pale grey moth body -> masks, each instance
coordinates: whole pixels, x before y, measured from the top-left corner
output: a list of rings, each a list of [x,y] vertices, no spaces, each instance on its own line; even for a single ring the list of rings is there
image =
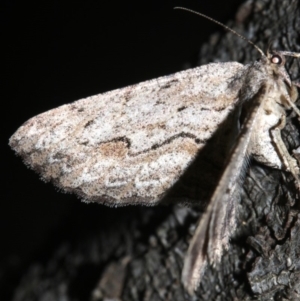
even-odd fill
[[[222,250],[227,247],[230,235],[235,226],[235,203],[238,182],[247,157],[251,155],[257,160],[275,168],[284,168],[292,172],[299,186],[299,170],[296,160],[290,156],[281,139],[280,130],[285,124],[285,108],[293,107],[299,113],[293,104],[298,95],[284,68],[284,58],[281,53],[271,55],[263,56],[260,61],[244,66],[235,62],[210,64],[84,99],[57,108],[32,118],[19,128],[9,141],[10,145],[23,159],[27,165],[38,172],[44,180],[51,181],[64,191],[75,193],[86,201],[93,201],[112,206],[135,204],[154,205],[166,196],[171,188],[186,172],[218,131],[224,127],[225,138],[227,145],[216,150],[221,153],[226,148],[227,163],[209,203],[206,213],[202,217],[186,256],[183,273],[183,282],[191,294],[197,287],[207,264],[216,264],[222,255]],[[232,114],[231,122],[227,129],[224,122]],[[205,173],[206,169],[198,172]]]
[[[197,288],[208,264],[216,264],[220,261],[224,248],[228,247],[230,236],[236,226],[235,221],[235,204],[238,192],[239,178],[246,162],[245,158],[250,155],[260,162],[275,168],[283,168],[291,172],[295,179],[295,183],[298,189],[300,188],[299,169],[296,159],[290,156],[281,138],[280,131],[285,125],[286,114],[285,109],[293,108],[300,117],[300,112],[294,104],[298,96],[296,87],[292,83],[284,67],[285,61],[284,54],[290,55],[284,52],[274,52],[273,55],[269,53],[260,60],[241,69],[235,79],[242,83],[239,95],[241,103],[247,111],[247,115],[245,119],[239,135],[230,155],[225,169],[206,211],[202,217],[190,244],[183,271],[183,282],[190,293],[194,292]],[[290,53],[291,57],[299,54]]]

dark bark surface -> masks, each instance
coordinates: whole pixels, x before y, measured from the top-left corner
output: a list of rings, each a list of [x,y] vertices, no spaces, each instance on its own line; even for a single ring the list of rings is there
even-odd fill
[[[188,296],[181,285],[181,273],[185,254],[201,213],[200,209],[183,207],[179,205],[154,208],[120,208],[113,217],[103,215],[98,228],[89,230],[87,235],[70,240],[63,241],[41,261],[29,265],[27,271],[23,273],[19,284],[15,287],[12,300],[16,301],[31,300],[121,300],[151,301],[166,300],[178,301],[187,300],[300,300],[300,209],[298,195],[291,176],[287,173],[262,166],[255,162],[251,162],[241,193],[242,197],[238,209],[239,226],[228,251],[224,255],[220,265],[208,270],[195,297]],[[271,39],[279,50],[300,51],[299,40],[300,14],[298,1],[268,0],[253,0],[245,3],[239,10],[235,21],[230,22],[229,26],[254,42],[264,50]],[[199,66],[214,61],[235,61],[246,63],[259,58],[259,54],[247,43],[230,33],[219,33],[212,36],[207,44],[201,47],[199,58]],[[299,123],[293,112],[288,115],[288,123],[282,134],[290,152],[300,146]],[[299,60],[288,60],[287,67],[294,80],[299,74]],[[83,225],[83,232],[89,226]],[[111,223],[112,218],[118,222]]]

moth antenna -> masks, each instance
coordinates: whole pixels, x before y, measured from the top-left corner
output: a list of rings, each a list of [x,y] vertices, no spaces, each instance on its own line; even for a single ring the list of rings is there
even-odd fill
[[[287,51],[276,51],[280,54],[286,56],[288,56],[296,58],[300,58],[300,53]]]
[[[274,41],[272,38],[271,40],[269,40],[268,44],[267,53],[271,53],[274,49],[272,46]]]
[[[240,34],[229,27],[218,21],[206,15],[190,9],[182,7],[174,7],[174,9],[178,9],[190,12],[205,18],[221,26],[247,42],[255,48],[261,55],[265,57],[266,56],[264,52],[256,45],[250,40]]]

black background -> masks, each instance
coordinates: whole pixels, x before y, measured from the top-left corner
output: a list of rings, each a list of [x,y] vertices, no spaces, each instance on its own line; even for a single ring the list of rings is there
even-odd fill
[[[1,246],[0,251],[0,289],[3,290],[5,284],[5,296],[9,296],[12,289],[18,282],[22,272],[34,260],[46,260],[47,256],[60,241],[83,235],[85,229],[91,230],[100,220],[105,218],[117,223],[119,216],[138,209],[129,207],[117,209],[109,208],[95,204],[84,204],[73,196],[60,193],[50,184],[43,183],[35,173],[29,170],[8,146],[8,139],[23,122],[36,115],[45,111],[81,98],[118,88],[195,66],[197,62],[200,45],[207,40],[211,33],[221,29],[211,22],[186,12],[173,10],[174,6],[184,6],[206,14],[222,22],[233,18],[240,1],[197,0],[181,1],[112,1],[108,2],[96,1],[85,1],[81,3],[68,1],[34,2],[20,1],[6,1],[1,17],[4,36],[2,43],[4,68],[2,86],[5,95],[1,97],[2,101],[1,159],[2,195],[0,215]]]

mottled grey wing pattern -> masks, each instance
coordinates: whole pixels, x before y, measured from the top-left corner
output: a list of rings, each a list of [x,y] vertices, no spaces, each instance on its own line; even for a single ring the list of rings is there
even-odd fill
[[[244,66],[235,62],[210,64],[120,89],[86,98],[57,108],[36,116],[24,123],[10,139],[10,145],[24,160],[27,165],[38,172],[45,181],[51,181],[60,188],[67,192],[75,193],[85,200],[98,202],[113,206],[131,204],[140,204],[151,205],[157,203],[184,172],[200,150],[233,108],[238,99],[238,88],[230,85],[234,76]]]

